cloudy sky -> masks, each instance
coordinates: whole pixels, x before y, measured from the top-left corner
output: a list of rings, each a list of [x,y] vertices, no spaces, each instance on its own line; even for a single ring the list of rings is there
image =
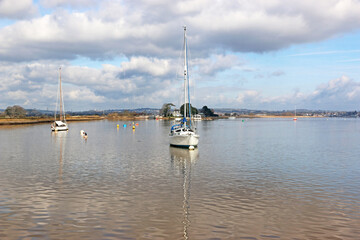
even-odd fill
[[[58,79],[58,67],[62,67],[65,110],[114,109],[148,107],[160,108],[163,103],[171,102],[177,105],[181,104],[181,87],[183,83],[181,75],[181,55],[183,40],[183,25],[186,25],[190,52],[190,75],[192,104],[199,108],[206,105],[212,108],[221,107],[275,110],[301,108],[331,110],[360,110],[360,0],[286,0],[192,0],[186,1],[146,0],[0,0],[0,109],[17,104],[26,108],[55,109]]]

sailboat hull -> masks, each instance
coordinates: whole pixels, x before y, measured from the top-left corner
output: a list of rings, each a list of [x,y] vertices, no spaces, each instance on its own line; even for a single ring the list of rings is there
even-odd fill
[[[68,125],[65,123],[61,121],[55,121],[51,126],[51,130],[54,131],[67,131],[68,129]]]
[[[50,128],[53,130],[51,131],[68,131],[68,127],[56,127],[52,128],[54,127]]]
[[[197,146],[199,142],[199,135],[192,134],[194,135],[176,135],[170,136],[170,145],[176,147],[185,147],[187,148],[191,146],[197,147]]]

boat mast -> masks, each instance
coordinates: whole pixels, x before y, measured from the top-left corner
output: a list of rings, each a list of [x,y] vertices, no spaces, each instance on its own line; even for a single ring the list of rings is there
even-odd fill
[[[184,125],[186,126],[187,109],[186,105],[187,105],[188,98],[188,94],[187,89],[188,91],[187,85],[188,83],[187,78],[188,80],[187,73],[187,47],[186,30],[186,26],[182,27],[184,28],[184,116],[185,120]]]
[[[59,69],[59,87],[60,95],[59,93],[60,99],[59,99],[60,101],[60,121],[63,121],[63,108],[62,93],[61,78],[61,66]]]

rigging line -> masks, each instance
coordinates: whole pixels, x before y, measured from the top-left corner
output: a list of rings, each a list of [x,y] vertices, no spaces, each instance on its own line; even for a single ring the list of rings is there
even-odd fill
[[[192,86],[189,87],[191,87],[190,90],[192,89],[192,93],[193,99],[195,98],[195,85],[196,81],[194,80],[197,80],[193,77],[196,76],[189,73],[193,73],[192,63],[192,59],[191,50],[189,46],[189,45],[188,43],[188,48],[189,62],[188,66],[189,70],[188,73],[189,79],[191,76],[191,80]]]
[[[191,109],[190,92],[190,85],[189,76],[189,72],[188,49],[189,49],[188,46],[187,36],[185,32],[186,39],[185,37],[185,46],[183,46],[187,49],[185,49],[186,55],[186,63],[185,61],[186,67],[186,72],[187,90],[188,103],[189,119],[189,123],[191,129],[192,127],[191,115],[192,107]],[[185,30],[186,32],[186,27]]]
[[[193,76],[195,75],[189,74],[193,72],[192,64],[191,63],[192,61],[191,50],[189,46],[189,44],[187,44],[188,54],[189,57],[187,58],[189,59],[188,64],[188,78],[192,77],[191,78],[192,87],[191,85],[190,87],[190,81],[189,84],[189,90],[188,88],[189,96],[189,103],[190,101],[190,92],[193,100],[194,98],[195,100],[195,80]],[[196,122],[194,121],[195,122],[191,123],[196,129]],[[192,92],[189,91],[193,90],[192,91]]]
[[[124,84],[126,80],[125,77],[126,72],[125,74],[125,68],[122,64],[121,62],[121,68],[120,72],[121,71],[118,76],[119,76],[120,83],[122,81],[124,81]],[[122,108],[125,109],[125,105],[122,105]],[[121,74],[123,75],[123,79],[121,79]],[[122,96],[125,98],[126,100],[126,96]],[[121,107],[119,104],[119,108],[121,109]],[[125,102],[124,100],[123,102]]]
[[[188,107],[189,115],[190,129],[192,125],[191,117],[191,113],[192,107],[191,109],[190,94],[190,84],[188,72],[189,72],[188,69],[188,60],[186,60],[187,68],[187,84],[188,100]]]
[[[187,49],[188,55],[188,78],[190,79],[191,76],[191,83],[193,83],[193,79],[192,74],[189,73],[192,73],[191,60],[191,51],[188,43],[187,47],[188,51]],[[190,93],[191,88],[190,84],[190,80],[189,82],[189,95]],[[192,93],[191,96],[193,96]]]
[[[66,115],[64,102],[63,98],[64,99],[63,93],[64,93],[62,89],[62,85],[61,85],[62,99],[59,100],[62,101],[63,116],[64,122],[66,122]]]
[[[176,74],[176,79],[175,77],[176,83],[179,79],[180,81],[180,76],[179,78],[180,73],[184,74],[183,73],[181,70],[183,69],[183,65],[181,64],[182,60],[183,53],[184,49],[184,47],[183,43],[181,43],[182,47],[182,51],[179,52],[179,56],[177,65]],[[177,105],[179,106],[179,110],[180,110],[182,99],[182,94],[179,94],[182,92],[183,84],[179,84],[181,85],[177,85],[178,91],[176,91],[177,97]],[[182,76],[181,78],[183,80]]]
[[[55,121],[56,121],[57,109],[58,105],[60,88],[60,83],[58,79],[58,85],[57,83],[58,86],[57,91],[56,104],[54,114]]]

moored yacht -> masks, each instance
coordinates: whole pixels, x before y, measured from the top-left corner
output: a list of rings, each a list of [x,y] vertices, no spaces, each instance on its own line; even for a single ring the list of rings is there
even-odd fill
[[[190,100],[189,87],[188,67],[187,56],[187,44],[186,29],[186,25],[184,28],[184,116],[180,123],[173,125],[171,128],[169,136],[170,140],[170,145],[178,147],[186,147],[190,149],[194,149],[198,144],[199,140],[199,136],[196,132],[196,129],[192,123],[191,110]]]
[[[58,95],[57,104],[59,100],[59,104],[60,108],[59,115],[59,120],[57,120],[57,105],[56,103],[55,116],[55,120],[51,125],[51,130],[54,131],[66,131],[68,130],[68,126],[66,122],[65,111],[63,106],[64,106],[62,93],[61,76],[61,68],[59,68],[59,80]]]

